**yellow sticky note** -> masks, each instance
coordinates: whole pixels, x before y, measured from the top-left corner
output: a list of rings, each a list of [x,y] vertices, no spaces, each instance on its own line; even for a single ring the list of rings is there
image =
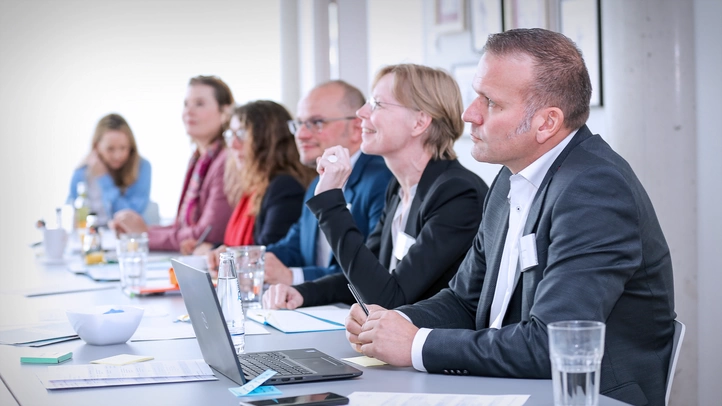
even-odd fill
[[[348,358],[343,358],[343,360],[347,361],[363,366],[367,367],[376,366],[387,365],[387,363],[377,359],[365,356],[360,356],[356,357]]]
[[[98,364],[121,365],[126,365],[128,364],[146,361],[153,360],[154,358],[150,356],[143,356],[127,354],[122,354],[114,356],[96,360],[90,362],[93,364]]]

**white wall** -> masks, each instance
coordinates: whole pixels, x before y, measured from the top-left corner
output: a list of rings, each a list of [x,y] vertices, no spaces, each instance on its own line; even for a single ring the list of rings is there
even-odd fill
[[[608,72],[602,72],[606,106],[592,108],[588,125],[628,158],[647,188],[655,204],[675,261],[676,306],[679,316],[690,327],[680,361],[671,404],[718,404],[722,394],[719,378],[722,373],[722,354],[718,348],[722,338],[722,317],[719,290],[722,280],[716,255],[721,245],[722,213],[719,208],[722,197],[722,140],[719,129],[719,118],[722,113],[722,78],[719,73],[722,62],[721,30],[722,0],[637,0],[628,3],[617,0],[603,0],[603,29],[602,42],[622,59],[608,61],[610,55],[603,55],[605,68],[617,68],[616,77],[610,77]],[[437,36],[432,32],[433,0],[423,0],[425,64],[452,70],[454,65],[475,63],[479,57],[472,49],[470,31]],[[612,134],[611,127],[617,128],[618,117],[610,114],[610,93],[624,94],[625,84],[616,79],[635,75],[652,90],[632,96],[631,109],[640,110],[630,128],[635,130]],[[455,146],[461,161],[489,182],[495,171],[484,164],[475,163],[468,153],[472,142],[463,137]],[[686,114],[681,119],[682,130],[659,132],[680,120],[680,116],[669,115],[673,103]],[[655,89],[668,87],[677,82],[684,87],[674,89],[675,94],[656,94]],[[618,98],[616,111],[628,117],[630,112],[623,112],[626,101]],[[635,9],[635,16],[647,16],[630,22],[630,9]],[[694,4],[694,18],[679,10],[688,10]],[[685,40],[693,28],[692,48]],[[685,48],[673,48],[673,43],[685,43]],[[686,77],[668,77],[669,71]],[[675,21],[675,26],[664,26],[667,21]],[[635,139],[636,129],[642,130]]]
[[[216,74],[228,83],[239,102],[261,98],[280,99],[280,65],[279,2],[243,0],[172,1],[150,0],[35,0],[31,1],[3,0],[0,4],[0,135],[2,142],[0,164],[5,194],[0,212],[2,239],[23,236],[26,242],[36,237],[31,227],[34,221],[65,201],[71,173],[87,152],[94,127],[100,116],[117,111],[127,119],[137,138],[140,153],[153,164],[151,198],[159,203],[162,216],[174,216],[191,147],[181,121],[181,112],[186,86],[190,77],[200,74]],[[21,233],[7,234],[8,228]]]
[[[719,20],[722,15],[722,0],[694,0],[696,85],[697,133],[697,211],[698,299],[698,347],[699,351],[697,377],[699,405],[719,404],[722,397],[722,386],[719,381],[722,374],[722,355],[719,347],[722,340],[722,316],[719,290],[722,285],[722,273],[719,269],[719,252],[722,245],[722,212],[719,207],[722,200],[722,139],[719,128],[719,121],[722,114],[722,80],[720,74],[722,67],[722,25]]]

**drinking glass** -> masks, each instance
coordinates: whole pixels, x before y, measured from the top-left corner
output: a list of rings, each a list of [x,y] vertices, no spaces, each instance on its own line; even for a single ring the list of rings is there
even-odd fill
[[[261,245],[250,245],[246,246],[230,247],[227,250],[235,253],[236,265],[236,269],[238,276],[241,298],[245,309],[257,309],[262,307],[261,299],[263,292],[265,253],[266,246]]]
[[[547,325],[548,331],[550,356],[554,394],[554,401],[556,406],[594,406],[598,404],[601,362],[604,350],[605,324],[601,322],[573,320],[554,322]]]

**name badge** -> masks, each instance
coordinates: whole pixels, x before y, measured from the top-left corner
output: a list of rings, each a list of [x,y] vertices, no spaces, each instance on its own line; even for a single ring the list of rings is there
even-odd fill
[[[397,260],[401,261],[406,254],[407,254],[410,247],[414,245],[416,241],[416,239],[403,232],[399,232],[397,235],[396,242],[393,253]]]
[[[535,234],[533,233],[528,235],[524,236],[520,239],[520,254],[519,252],[520,268],[522,272],[523,272],[537,265],[538,265],[537,250],[536,245]]]

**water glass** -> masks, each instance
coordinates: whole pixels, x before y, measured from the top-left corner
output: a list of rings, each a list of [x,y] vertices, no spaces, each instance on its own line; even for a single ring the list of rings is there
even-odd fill
[[[243,302],[244,309],[258,309],[262,307],[261,299],[263,292],[265,253],[266,246],[260,245],[248,245],[250,246],[228,247],[227,251],[234,252],[237,266],[236,269],[238,276],[241,298]]]
[[[46,228],[43,231],[43,243],[46,259],[49,261],[61,261],[63,258],[68,237],[65,229],[61,228],[52,229]]]
[[[601,362],[604,350],[605,324],[601,322],[591,321],[559,321],[547,325],[548,331],[550,356],[554,394],[554,401],[556,406],[594,406],[598,404]]]
[[[121,286],[123,290],[132,291],[145,286],[146,282],[146,267],[148,252],[148,237],[146,233],[129,233],[120,235],[117,245],[117,253],[120,271]]]

